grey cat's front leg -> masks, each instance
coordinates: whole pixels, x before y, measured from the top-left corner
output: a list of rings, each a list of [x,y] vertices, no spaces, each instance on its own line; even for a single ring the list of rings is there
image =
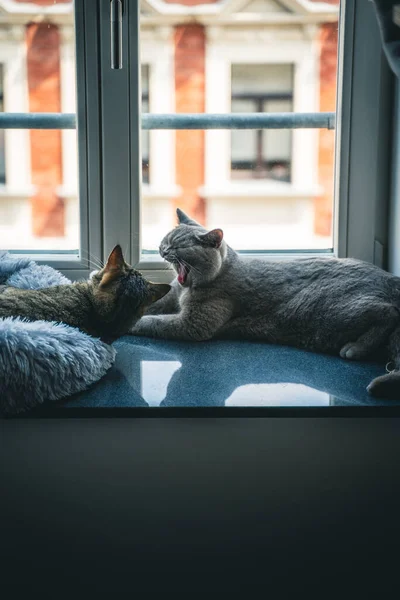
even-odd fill
[[[152,315],[173,314],[178,313],[180,309],[179,299],[180,291],[180,286],[178,282],[174,280],[171,285],[171,290],[162,298],[149,306],[145,313],[147,315]]]
[[[165,339],[189,339],[186,333],[186,329],[179,314],[166,314],[164,315],[146,315],[141,318],[131,330],[130,333],[134,335]]]
[[[178,314],[160,315],[144,315],[129,332],[134,335],[151,337],[165,339],[195,341],[205,341],[213,338],[217,330],[228,321],[232,313],[231,307],[217,302],[210,302],[205,304],[193,303],[189,309],[182,311]]]

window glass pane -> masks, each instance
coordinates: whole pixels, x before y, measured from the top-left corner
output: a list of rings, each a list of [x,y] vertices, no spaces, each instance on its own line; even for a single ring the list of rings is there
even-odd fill
[[[282,130],[272,129],[263,131],[263,159],[267,161],[278,160],[290,163],[291,159],[291,130]],[[292,108],[292,101],[268,101],[263,103],[263,112],[268,113],[282,113],[291,112]]]
[[[0,129],[0,185],[4,185],[6,182],[5,155],[5,139],[4,130]],[[4,73],[3,64],[0,64],[0,112],[4,112]]]
[[[78,252],[80,236],[78,185],[77,137],[75,130],[47,129],[9,129],[0,131],[0,248],[19,250],[71,251]],[[0,47],[0,61],[1,111],[16,113],[76,113],[75,82],[75,35],[73,2],[68,0],[38,1],[29,3],[12,2],[2,18],[2,37]]]
[[[144,183],[149,183],[150,173],[149,157],[150,137],[150,132],[147,130],[143,130],[142,133],[142,174]],[[141,65],[142,105],[142,113],[149,113],[149,65]]]
[[[237,130],[231,132],[231,145],[232,167],[234,169],[247,168],[241,163],[246,163],[248,169],[251,169],[255,162],[257,151],[257,132],[253,130]],[[255,103],[251,100],[232,100],[232,112],[241,112],[248,113],[255,112]]]
[[[265,176],[275,180],[290,182],[291,172],[292,146],[292,134],[289,129],[283,130],[271,129],[262,131],[262,152],[265,171]],[[292,100],[270,100],[263,103],[263,112],[268,113],[286,113],[292,111]]]
[[[258,95],[262,97],[269,94],[283,93],[292,95],[292,65],[288,64],[241,64],[232,66],[232,83],[231,81],[232,96],[244,94]]]
[[[233,180],[250,179],[267,179],[290,182],[291,164],[291,130],[278,129],[260,131],[250,130],[231,131],[231,176]],[[232,112],[264,113],[283,112],[292,112],[292,65],[250,65],[233,65],[231,77]],[[248,150],[245,156],[240,155],[241,151]],[[249,139],[254,143],[249,147]]]
[[[279,4],[260,1],[237,5],[222,16],[223,3],[213,2],[205,9],[203,0],[183,3],[165,2],[165,10],[150,11],[143,3],[141,18],[141,51],[143,64],[149,64],[152,75],[149,87],[152,113],[192,114],[267,113],[308,113],[311,118],[321,112],[334,112],[336,105],[337,55],[339,0],[327,3],[309,2],[309,6],[285,8]],[[238,250],[329,250],[333,247],[334,131],[314,128],[295,129],[236,130],[163,130],[151,132],[151,186],[144,186],[142,194],[142,251],[155,253],[163,235],[176,225],[176,207],[180,207],[207,228],[221,227],[228,243]]]

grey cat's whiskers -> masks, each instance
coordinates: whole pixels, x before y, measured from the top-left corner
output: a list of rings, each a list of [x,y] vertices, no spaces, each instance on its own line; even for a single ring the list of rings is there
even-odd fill
[[[198,273],[201,274],[201,273],[200,269],[199,269],[193,265],[189,263],[185,260],[181,258],[179,259],[177,259],[180,264],[184,266],[188,267]]]
[[[170,270],[170,266],[167,260],[165,259],[163,259],[163,261],[165,265],[163,269],[161,270]]]

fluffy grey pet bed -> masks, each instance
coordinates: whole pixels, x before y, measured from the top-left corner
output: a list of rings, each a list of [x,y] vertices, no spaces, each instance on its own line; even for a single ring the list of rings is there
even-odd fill
[[[115,349],[95,338],[89,336],[77,329],[67,325],[44,321],[28,322],[17,317],[0,319],[0,413],[10,415],[22,412],[46,401],[58,400],[85,389],[98,380],[108,371],[115,359]],[[37,289],[71,282],[67,278],[49,266],[40,266],[28,259],[15,259],[5,252],[0,252],[0,286],[8,285],[28,289]]]

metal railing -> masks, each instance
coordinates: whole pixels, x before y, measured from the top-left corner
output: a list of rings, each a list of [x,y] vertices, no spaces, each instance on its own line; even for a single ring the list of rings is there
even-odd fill
[[[269,114],[263,113],[197,114],[142,114],[142,130],[153,130],[168,129],[177,130],[242,129],[326,129],[331,130],[335,129],[335,112],[322,112],[318,113],[273,113]],[[0,113],[0,129],[76,129],[76,115],[69,113]]]

